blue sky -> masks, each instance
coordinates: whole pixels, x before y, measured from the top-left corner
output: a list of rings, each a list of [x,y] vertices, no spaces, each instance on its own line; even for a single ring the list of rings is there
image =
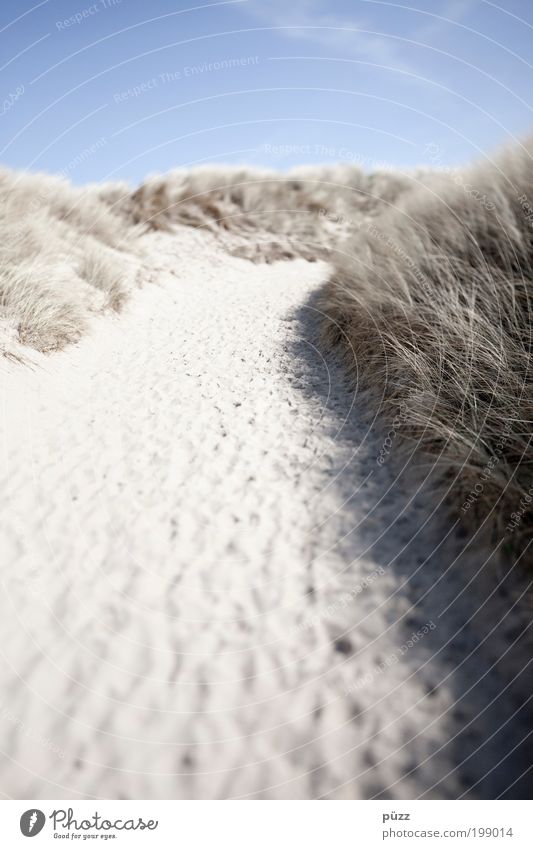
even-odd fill
[[[533,90],[533,3],[522,0],[406,0],[402,3],[373,0],[236,0],[224,3],[115,0],[3,0],[0,9],[2,88],[0,161],[12,167],[65,173],[76,184],[111,178],[139,182],[146,174],[206,162],[246,163],[283,169],[299,163],[345,161],[365,167],[459,164],[488,153],[508,137],[522,136],[533,127],[531,97]]]

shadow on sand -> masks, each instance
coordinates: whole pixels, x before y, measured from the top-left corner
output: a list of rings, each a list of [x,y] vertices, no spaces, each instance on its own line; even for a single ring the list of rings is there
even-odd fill
[[[424,716],[432,718],[428,726],[418,728],[417,737],[427,737],[428,758],[424,764],[417,762],[420,746],[413,746],[413,761],[408,771],[420,798],[448,798],[453,795],[469,798],[529,798],[533,785],[530,737],[533,714],[530,689],[532,651],[527,607],[519,598],[524,589],[514,568],[507,576],[497,573],[484,548],[464,536],[434,492],[435,473],[417,457],[401,460],[397,432],[402,423],[382,421],[365,401],[363,387],[349,387],[342,366],[334,355],[321,349],[319,338],[320,314],[314,297],[293,316],[294,340],[291,353],[310,379],[298,385],[304,401],[327,411],[328,436],[344,447],[340,454],[350,460],[332,471],[332,484],[352,532],[338,542],[337,552],[347,565],[363,555],[381,565],[397,585],[390,618],[396,618],[393,644],[402,645],[425,623],[432,622],[437,626],[399,659],[407,688],[414,673],[427,701]],[[377,779],[371,787],[378,798],[401,798],[402,789],[386,787]],[[404,738],[403,722],[399,717],[396,735],[407,748],[413,743]],[[446,688],[448,709],[442,714],[438,694]],[[366,709],[372,708],[372,685],[365,691]],[[349,652],[350,634],[344,636],[344,651]],[[398,616],[398,598],[403,612]]]

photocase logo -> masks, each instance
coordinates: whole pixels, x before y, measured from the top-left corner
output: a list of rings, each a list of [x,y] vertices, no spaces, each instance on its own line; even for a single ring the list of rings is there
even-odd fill
[[[45,824],[46,818],[43,812],[37,809],[30,809],[23,813],[20,819],[20,829],[23,835],[27,837],[32,837],[40,833]]]

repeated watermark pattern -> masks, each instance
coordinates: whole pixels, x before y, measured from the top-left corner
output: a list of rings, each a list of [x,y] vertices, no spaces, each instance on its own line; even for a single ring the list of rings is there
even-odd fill
[[[407,418],[407,406],[404,400],[400,405],[399,411],[394,418],[392,422],[389,430],[377,457],[377,461],[378,465],[383,466],[390,452],[394,440],[397,434],[398,429],[404,424]]]
[[[344,162],[373,170],[386,171],[399,170],[390,163],[384,160],[379,160],[343,146],[339,147],[316,143],[312,144],[292,143],[264,143],[257,148],[257,153],[264,153],[279,158],[297,155],[315,157],[319,159],[330,159],[336,162]]]
[[[504,447],[512,432],[511,422],[508,421],[503,430],[501,437],[494,447],[494,452],[484,467],[479,480],[469,493],[461,508],[463,514],[467,512],[481,495],[484,491],[485,485],[491,478],[501,458]]]
[[[384,567],[380,566],[376,568],[350,589],[345,591],[340,597],[320,610],[308,616],[297,626],[292,630],[295,632],[302,632],[310,629],[314,627],[323,619],[331,618],[341,610],[345,609],[366,589],[370,586],[381,576],[385,573]]]
[[[0,718],[16,726],[22,735],[45,748],[54,754],[59,758],[63,759],[67,753],[64,750],[55,744],[46,736],[40,734],[28,726],[21,718],[17,716],[8,708],[4,704],[0,708]]]
[[[426,276],[401,245],[397,242],[387,233],[378,227],[373,221],[367,223],[364,229],[372,237],[386,244],[391,251],[401,258],[428,298],[433,299],[434,295]],[[341,213],[331,211],[325,208],[321,208],[318,212],[318,215],[325,218],[332,223],[343,226],[351,227],[360,231],[360,219],[351,218]]]
[[[108,144],[108,140],[104,137],[99,137],[95,142],[84,149],[70,160],[59,173],[62,177],[67,177],[72,174],[73,171],[89,159]]]
[[[517,510],[511,513],[511,519],[508,523],[505,530],[508,535],[518,528],[522,521],[524,515],[529,508],[533,500],[533,484],[520,500]]]
[[[11,110],[15,103],[23,96],[25,92],[25,88],[24,84],[21,84],[16,87],[14,91],[8,93],[7,97],[5,97],[2,103],[0,110],[0,115],[4,115]]]
[[[55,22],[55,26],[58,31],[62,31],[67,30],[74,26],[81,24],[96,15],[100,12],[109,10],[121,5],[122,0],[98,0],[98,1],[78,11],[66,18]]]
[[[526,220],[530,225],[533,228],[533,207],[530,202],[526,194],[522,194],[518,197],[518,201],[519,201]]]
[[[133,98],[138,98],[159,87],[171,84],[202,75],[256,65],[260,62],[260,58],[257,54],[252,56],[230,57],[195,65],[187,65],[179,69],[165,71],[128,88],[113,94],[113,101],[118,104]]]
[[[403,644],[390,654],[382,661],[362,676],[354,681],[345,691],[346,695],[358,690],[372,683],[376,677],[398,663],[402,657],[428,634],[436,629],[436,625],[431,619],[409,637]]]
[[[367,225],[367,231],[372,237],[384,242],[407,266],[428,297],[433,298],[434,295],[425,275],[401,245],[394,240],[389,234],[383,231],[372,222]]]
[[[465,194],[477,201],[488,211],[494,211],[495,205],[486,194],[470,183],[465,181],[463,174],[450,166],[444,164],[443,157],[445,152],[443,148],[434,142],[428,142],[424,148],[424,152],[427,157],[433,166],[439,168],[440,172],[448,175],[456,186],[461,187]]]

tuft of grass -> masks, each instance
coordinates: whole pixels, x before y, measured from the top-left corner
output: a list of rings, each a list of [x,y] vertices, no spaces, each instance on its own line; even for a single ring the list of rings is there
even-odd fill
[[[117,251],[100,245],[95,239],[94,243],[87,243],[79,264],[79,273],[82,279],[95,289],[100,290],[105,296],[105,307],[116,311],[120,310],[133,286],[134,274],[134,269],[124,256]]]
[[[503,551],[511,548],[529,563],[533,560],[529,546],[533,531],[533,370],[532,363],[533,233],[533,139],[503,152],[495,161],[479,165],[453,179],[443,178],[404,196],[397,207],[379,216],[371,226],[362,228],[333,256],[334,271],[320,298],[324,344],[341,352],[349,373],[390,420],[402,412],[402,424],[398,431],[404,453],[421,452],[439,469],[441,485],[454,512],[472,532],[483,534]]]
[[[139,261],[138,242],[139,228],[124,220],[100,194],[98,188],[75,189],[59,178],[0,169],[0,347],[5,355],[18,356],[16,345],[25,345],[43,352],[57,350],[78,340],[87,329],[90,315],[119,307],[133,286]]]

